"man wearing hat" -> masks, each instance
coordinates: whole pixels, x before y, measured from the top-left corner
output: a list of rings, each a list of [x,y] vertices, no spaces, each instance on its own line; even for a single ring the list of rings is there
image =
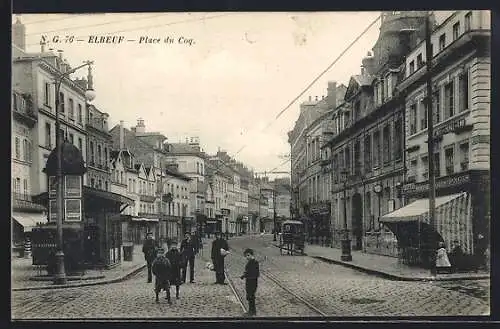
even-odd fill
[[[223,239],[221,233],[217,231],[216,238],[212,244],[211,257],[214,267],[216,274],[216,280],[215,284],[225,284],[224,263],[224,258],[229,250],[229,247],[227,241]]]
[[[150,283],[152,282],[152,263],[154,260],[156,256],[156,248],[157,250],[156,242],[153,237],[153,233],[151,232],[147,232],[146,237],[146,238],[143,245],[142,252],[144,253],[145,259],[147,263],[148,278],[147,282]]]

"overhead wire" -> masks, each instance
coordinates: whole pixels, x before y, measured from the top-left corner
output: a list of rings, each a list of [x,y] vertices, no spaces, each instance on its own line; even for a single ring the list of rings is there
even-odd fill
[[[336,59],[307,85],[304,90],[300,93],[286,106],[281,110],[269,124],[262,129],[262,133],[273,124],[277,120],[304,94],[325,74],[335,65],[356,42],[358,42],[361,37],[364,36],[369,29],[380,20],[380,16],[376,16],[378,17],[370,23],[342,52],[338,55]],[[154,25],[137,27],[128,29],[124,29],[116,31],[108,32],[105,34],[112,34],[124,32],[134,31],[152,28],[167,26],[198,21],[211,19],[229,15],[232,13],[226,13],[222,14],[205,17],[190,19],[159,24]],[[85,27],[100,26],[118,22],[109,22],[107,23],[89,25]],[[247,146],[245,143],[234,155],[241,153]],[[71,28],[66,28],[50,31],[51,32],[56,32],[68,30]],[[289,161],[291,161],[288,158],[284,163],[279,165],[278,167]],[[39,45],[37,43],[30,45]],[[43,33],[35,33],[39,35]],[[83,26],[76,28],[83,28]],[[216,168],[217,171],[220,168]],[[147,18],[152,18],[151,16]]]
[[[332,63],[328,65],[326,69],[325,69],[309,83],[305,89],[297,96],[283,109],[282,109],[270,123],[262,129],[263,133],[268,128],[285,112],[305,93],[325,74],[336,64],[355,43],[359,41],[360,38],[368,32],[380,19],[380,15],[375,19],[349,44],[337,57]],[[238,154],[244,149],[245,149],[247,145],[244,145],[235,153]]]

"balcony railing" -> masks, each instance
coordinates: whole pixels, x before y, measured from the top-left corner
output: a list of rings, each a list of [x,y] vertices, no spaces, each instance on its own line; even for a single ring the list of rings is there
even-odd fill
[[[38,204],[33,202],[31,195],[24,194],[20,193],[12,193],[12,206],[14,210],[29,210],[44,211],[45,209],[44,207]]]
[[[156,196],[147,195],[143,194],[140,194],[140,201],[145,202],[154,202],[156,198]]]

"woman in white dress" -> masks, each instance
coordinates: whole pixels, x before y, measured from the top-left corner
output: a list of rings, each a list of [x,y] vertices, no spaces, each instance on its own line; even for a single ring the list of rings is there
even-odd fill
[[[437,273],[441,273],[445,272],[447,273],[451,273],[451,264],[448,257],[447,252],[445,248],[444,242],[440,241],[442,242],[439,242],[439,247],[437,251],[436,260],[436,269]]]

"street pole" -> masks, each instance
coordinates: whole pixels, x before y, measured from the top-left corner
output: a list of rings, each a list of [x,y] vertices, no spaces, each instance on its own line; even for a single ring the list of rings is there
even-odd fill
[[[56,271],[54,275],[54,284],[65,284],[67,281],[64,260],[65,257],[63,249],[63,203],[64,199],[62,163],[62,142],[61,140],[62,136],[60,132],[60,119],[59,114],[60,100],[59,95],[62,82],[64,79],[77,70],[86,66],[90,66],[94,62],[90,61],[86,61],[84,64],[71,70],[65,72],[59,75],[55,80],[55,114],[56,118],[55,122],[56,138],[56,153],[57,157],[56,178],[57,182],[56,195],[56,200],[57,214],[56,219],[57,241],[57,250],[55,255],[56,265]],[[90,79],[89,83],[88,90],[92,90],[92,82]],[[89,79],[91,78],[89,68]]]
[[[342,243],[342,249],[341,260],[344,261],[352,261],[351,249],[348,231],[347,218],[347,191],[346,193],[347,185],[348,173],[347,169],[344,173],[345,178],[344,183],[343,199],[344,199],[343,205],[344,219],[344,237],[341,243]]]
[[[277,241],[277,234],[276,229],[277,231],[276,220],[276,193],[275,188],[276,190],[276,183],[273,190],[273,222],[274,228],[273,241]]]
[[[59,108],[60,104],[59,94],[63,76],[62,76],[56,81],[55,90],[55,111],[56,119],[55,123],[56,137],[57,163],[56,174],[57,185],[56,194],[57,198],[56,199],[57,215],[56,219],[57,235],[57,249],[55,257],[56,257],[56,271],[54,277],[54,284],[65,284],[67,280],[66,275],[64,262],[63,239],[63,185],[62,162],[62,144],[60,130]]]
[[[428,138],[428,162],[429,170],[428,168],[429,176],[429,226],[432,228],[428,238],[429,240],[431,276],[436,274],[435,259],[435,249],[436,249],[433,232],[432,232],[435,228],[435,186],[434,163],[434,145],[432,97],[432,75],[431,71],[432,67],[432,52],[430,18],[430,12],[426,14],[425,27],[426,61],[426,66],[427,70],[426,74],[427,104]]]

